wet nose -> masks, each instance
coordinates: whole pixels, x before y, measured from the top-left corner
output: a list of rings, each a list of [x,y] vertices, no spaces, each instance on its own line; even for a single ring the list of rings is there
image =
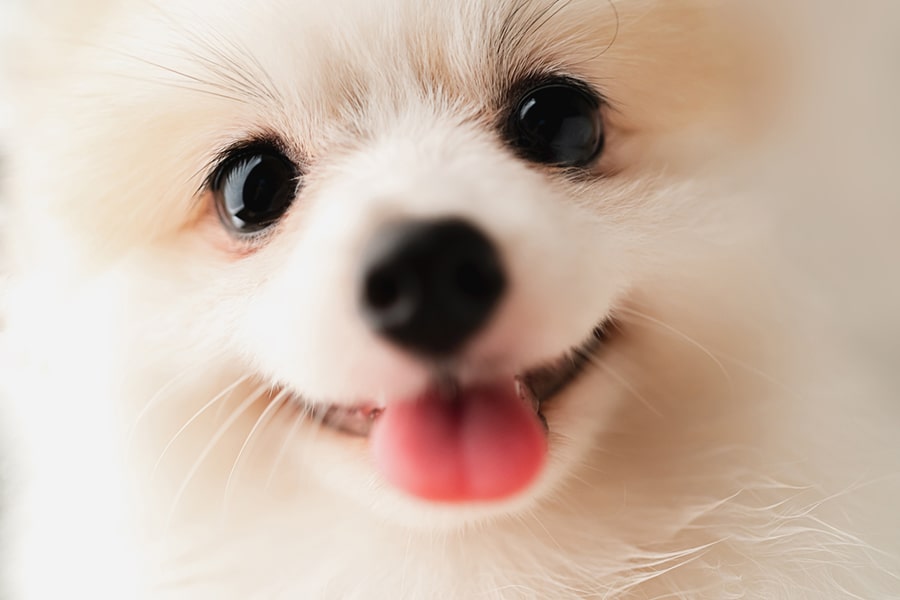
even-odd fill
[[[391,224],[376,232],[366,251],[361,280],[360,308],[367,323],[376,333],[395,344],[424,355],[437,356],[450,354],[462,347],[486,323],[502,296],[506,286],[506,279],[497,250],[488,237],[472,224],[460,219],[445,219],[430,221],[409,221]]]

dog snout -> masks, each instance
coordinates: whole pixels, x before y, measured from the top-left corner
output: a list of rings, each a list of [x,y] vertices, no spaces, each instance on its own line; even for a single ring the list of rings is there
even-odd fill
[[[506,277],[497,248],[486,235],[467,221],[455,218],[436,220],[393,223],[378,230],[365,251],[361,280],[360,308],[367,323],[377,334],[397,345],[420,354],[435,357],[445,356],[459,350],[486,323],[502,297],[506,287]]]

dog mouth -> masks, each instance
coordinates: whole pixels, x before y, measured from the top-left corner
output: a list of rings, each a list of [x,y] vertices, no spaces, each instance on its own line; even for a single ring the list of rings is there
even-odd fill
[[[305,405],[314,420],[327,428],[366,440],[371,456],[371,464],[384,480],[408,495],[426,501],[447,503],[489,502],[507,499],[524,492],[539,476],[547,460],[550,428],[542,410],[585,372],[608,342],[615,327],[611,320],[606,320],[592,330],[585,340],[559,357],[510,377],[499,377],[492,381],[461,385],[452,378],[436,378],[433,384],[412,397],[382,405],[371,402],[354,405]]]
[[[607,345],[616,327],[615,320],[608,318],[595,327],[582,343],[566,351],[563,355],[522,372],[514,376],[515,391],[521,401],[530,407],[547,431],[549,427],[542,410],[551,401],[576,380],[590,367],[598,353]],[[352,405],[334,404],[305,405],[312,421],[322,426],[353,437],[367,438],[388,407],[374,402],[364,402]],[[435,385],[440,396],[451,400],[459,393],[453,378],[441,377]]]

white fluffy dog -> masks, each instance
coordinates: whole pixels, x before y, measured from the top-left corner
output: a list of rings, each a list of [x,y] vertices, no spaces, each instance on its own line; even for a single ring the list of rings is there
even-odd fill
[[[33,75],[11,143],[11,277],[6,320],[10,444],[17,462],[11,485],[9,579],[13,598],[284,599],[881,599],[898,598],[892,432],[864,392],[829,376],[815,342],[779,296],[748,193],[736,194],[722,173],[758,138],[778,79],[751,18],[727,3],[698,0],[335,0],[325,4],[304,0],[123,0],[70,6],[47,31],[67,44],[39,43],[46,55]]]

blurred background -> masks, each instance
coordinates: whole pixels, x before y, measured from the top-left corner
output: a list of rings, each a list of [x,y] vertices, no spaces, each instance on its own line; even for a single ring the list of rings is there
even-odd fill
[[[895,398],[900,392],[900,3],[896,0],[782,0],[763,4],[769,20],[777,24],[788,43],[792,96],[785,108],[777,141],[764,155],[765,184],[783,254],[791,270],[803,279],[815,305],[828,313],[835,332],[845,336],[856,352],[884,378]]]

